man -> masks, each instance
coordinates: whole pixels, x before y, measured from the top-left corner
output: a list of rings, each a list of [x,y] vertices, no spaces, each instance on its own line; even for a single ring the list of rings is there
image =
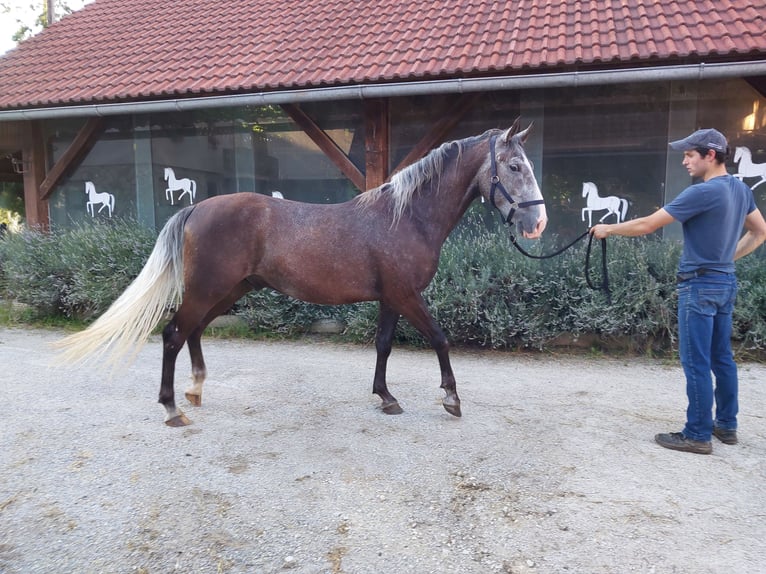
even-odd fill
[[[677,275],[679,356],[686,376],[688,404],[686,425],[681,432],[657,434],[654,440],[664,448],[709,455],[712,451],[711,435],[726,444],[737,444],[738,383],[737,370],[731,348],[732,313],[737,291],[734,261],[752,252],[766,239],[766,222],[755,204],[752,192],[745,184],[727,173],[725,163],[729,150],[726,138],[716,129],[701,129],[683,139],[669,143],[671,148],[684,153],[682,163],[692,177],[701,181],[688,187],[670,203],[648,216],[612,225],[598,224],[589,231],[598,239],[612,235],[639,236],[651,233],[674,221],[682,222],[684,243]],[[715,376],[714,389],[711,370]]]

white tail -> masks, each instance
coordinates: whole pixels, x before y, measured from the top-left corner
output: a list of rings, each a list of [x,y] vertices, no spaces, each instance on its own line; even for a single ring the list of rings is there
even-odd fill
[[[130,359],[134,358],[169,306],[180,302],[183,290],[183,230],[191,208],[177,212],[166,224],[160,233],[154,248],[142,271],[105,313],[86,329],[54,343],[61,351],[59,358],[66,363],[78,363],[106,356],[109,364],[116,366],[124,356],[133,350]]]

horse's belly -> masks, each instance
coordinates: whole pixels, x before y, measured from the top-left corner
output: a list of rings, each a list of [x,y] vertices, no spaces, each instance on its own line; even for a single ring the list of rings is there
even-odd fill
[[[288,296],[310,303],[330,305],[337,305],[378,299],[377,295],[372,289],[358,285],[339,282],[326,282],[316,283],[307,281],[300,284],[275,285],[275,289]]]

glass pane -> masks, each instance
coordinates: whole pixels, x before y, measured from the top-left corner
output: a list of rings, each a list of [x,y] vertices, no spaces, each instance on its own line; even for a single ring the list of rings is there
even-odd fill
[[[128,118],[113,118],[107,121],[105,131],[75,170],[58,185],[49,202],[51,223],[58,226],[68,226],[75,222],[80,222],[92,219],[108,219],[116,217],[136,217],[134,158],[132,126]],[[48,138],[51,156],[54,162],[58,161],[84,125],[84,121],[65,120],[48,124]]]
[[[766,211],[766,97],[742,78],[704,83],[704,88],[699,90],[698,127],[713,127],[722,132],[728,139],[731,153],[727,163],[729,173],[739,175],[753,190],[757,204],[762,211]]]
[[[548,204],[549,228],[563,239],[573,239],[591,225],[600,222],[612,223],[650,214],[663,205],[668,121],[668,86],[664,84],[631,84],[546,91],[543,155],[543,191]]]
[[[250,125],[255,166],[255,191],[268,194],[278,191],[284,198],[311,203],[336,203],[352,199],[359,191],[313,141],[310,137],[297,126],[279,106],[269,106],[251,109]],[[364,166],[364,134],[361,105],[355,102],[323,102],[303,105],[301,109],[325,132],[342,151],[351,157],[353,163],[363,172]]]

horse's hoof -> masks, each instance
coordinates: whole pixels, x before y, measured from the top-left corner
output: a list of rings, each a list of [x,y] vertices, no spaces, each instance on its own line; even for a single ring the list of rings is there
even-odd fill
[[[188,392],[186,392],[185,397],[191,405],[197,407],[201,406],[202,402],[201,395]]]
[[[443,401],[443,406],[446,411],[450,414],[456,417],[461,417],[462,415],[460,404],[459,400],[453,402],[445,398]]]
[[[181,427],[190,425],[191,421],[182,413],[176,416],[165,421],[165,425],[172,427]]]
[[[404,411],[396,401],[395,401],[393,402],[381,405],[381,410],[386,414],[391,415],[395,415],[402,414]]]

